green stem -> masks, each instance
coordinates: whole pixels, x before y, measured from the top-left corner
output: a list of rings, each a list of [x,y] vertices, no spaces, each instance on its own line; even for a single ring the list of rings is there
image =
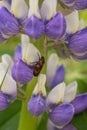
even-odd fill
[[[30,129],[31,130],[35,130],[37,126],[37,120],[38,122],[37,117],[34,117],[28,112],[27,107],[28,102],[31,96],[33,90],[36,83],[36,79],[35,78],[30,82],[29,83],[27,86],[26,93],[26,100],[23,101],[22,106],[21,115],[20,122],[18,130],[26,130]]]

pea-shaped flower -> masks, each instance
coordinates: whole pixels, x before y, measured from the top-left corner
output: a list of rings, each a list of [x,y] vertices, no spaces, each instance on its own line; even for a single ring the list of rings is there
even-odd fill
[[[6,109],[11,101],[16,99],[17,93],[17,88],[16,83],[13,79],[11,75],[11,70],[13,63],[13,62],[10,56],[6,54],[5,53],[2,57],[2,62],[0,64],[0,75],[1,73],[0,80],[0,110]]]
[[[87,28],[83,28],[85,29],[82,29],[71,36],[68,42],[67,46],[70,52],[71,56],[75,58],[77,60],[83,60],[87,59]]]
[[[67,54],[68,52],[69,56],[72,56],[74,59],[82,61],[83,60],[87,59],[87,49],[86,51],[87,45],[87,41],[86,43],[87,39],[87,29],[85,26],[84,28],[84,23],[81,21],[80,20],[78,15],[78,11],[74,10],[76,11],[74,11],[68,15],[66,16],[65,17],[67,25],[65,39],[66,44],[65,45],[67,49],[68,50],[64,50],[63,48],[63,53],[64,53],[63,55],[67,57],[66,53]]]
[[[77,87],[77,83],[76,82],[72,82],[74,83],[69,84],[66,88],[65,83],[62,83],[58,85],[54,88],[52,89],[47,98],[47,105],[49,112],[49,119],[56,125],[60,127],[62,126],[63,127],[69,123],[71,122],[69,121],[71,121],[73,117],[75,112],[75,108],[74,107],[71,103],[71,101],[75,99]]]
[[[56,40],[60,38],[64,35],[66,28],[66,23],[64,18],[61,12],[56,13],[58,12],[56,12],[57,0],[50,0],[50,2],[49,4],[49,0],[44,0],[42,4],[41,9],[39,9],[38,4],[38,0],[34,1],[35,0],[30,0],[29,3],[30,6],[29,11],[28,18],[29,16],[28,20],[26,20],[24,27],[24,29],[25,33],[29,35],[31,38],[35,39],[35,40],[40,38],[43,34],[45,34],[50,38],[54,40]]]
[[[38,77],[38,81],[36,85],[31,98],[28,103],[28,111],[34,116],[38,116],[42,114],[46,109],[46,92],[45,88],[46,76],[44,74],[40,74]]]
[[[6,39],[14,35],[18,34],[20,30],[20,26],[17,20],[16,19],[10,12],[6,7],[0,7],[0,32],[3,38]]]
[[[66,27],[66,23],[64,18],[61,12],[58,12],[57,14],[56,10],[57,4],[57,0],[50,0],[50,3],[49,0],[44,0],[42,4],[41,10],[41,14],[43,19],[45,22],[45,32],[48,37],[54,40],[56,40],[62,37],[65,33]]]
[[[51,89],[57,85],[64,81],[65,75],[65,69],[63,65],[59,65],[58,67],[58,61],[59,61],[58,57],[56,53],[52,53],[54,54],[51,54],[47,62],[47,72],[46,70],[47,82],[48,84]]]
[[[29,4],[30,8],[29,9],[28,18],[25,23],[24,28],[25,33],[27,34],[32,38],[36,40],[37,39],[38,39],[44,34],[45,28],[43,21],[41,18],[39,11],[38,2],[38,0],[29,0]]]
[[[25,84],[30,81],[31,81],[34,75],[33,74],[33,66],[38,62],[40,57],[41,57],[41,55],[38,49],[31,43],[30,44],[29,37],[26,35],[22,35],[21,40],[22,46],[20,45],[19,44],[17,48],[14,56],[15,62],[12,69],[12,75],[13,77],[16,81],[17,82],[21,84]]]

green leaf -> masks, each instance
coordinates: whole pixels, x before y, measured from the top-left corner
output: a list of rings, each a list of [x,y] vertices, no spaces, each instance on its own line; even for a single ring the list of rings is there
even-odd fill
[[[77,129],[78,130],[87,130],[87,110],[86,110],[80,114],[76,115],[72,122]]]
[[[10,105],[9,106],[6,110],[0,112],[0,130],[17,130],[19,122],[19,119],[21,107],[21,102],[20,101],[16,101]]]

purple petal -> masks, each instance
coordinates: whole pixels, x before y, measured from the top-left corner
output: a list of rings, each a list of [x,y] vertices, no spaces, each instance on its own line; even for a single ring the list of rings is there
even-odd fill
[[[5,41],[5,39],[0,32],[0,43],[4,41]]]
[[[73,6],[75,2],[75,0],[61,0],[61,2],[62,2],[68,6]]]
[[[43,21],[40,19],[39,19],[33,15],[34,16],[32,16],[27,20],[26,21],[24,26],[24,30],[26,34],[28,34],[31,38],[36,39],[38,39],[44,34],[45,28]]]
[[[37,95],[33,95],[29,102],[28,103],[28,111],[34,116],[38,116],[42,114],[46,109],[46,98],[39,94]]]
[[[87,93],[83,94],[81,94],[76,96],[76,97],[72,102],[73,107],[74,105],[75,110],[75,114],[77,114],[84,111],[86,108],[87,110]]]
[[[66,23],[64,18],[61,12],[58,13],[54,16],[52,20],[49,21],[46,25],[46,35],[50,38],[55,40],[58,39],[64,35],[66,28]]]
[[[19,44],[16,49],[14,56],[14,60],[17,61],[21,59],[22,57],[22,51],[21,44]]]
[[[87,0],[75,0],[75,6],[74,4],[75,9],[80,10],[86,9],[87,7]]]
[[[4,94],[0,91],[0,111],[6,109],[8,107],[9,103],[7,99]]]
[[[33,77],[33,73],[31,69],[21,60],[20,60],[16,62],[15,63],[12,69],[12,76],[15,81],[21,84],[25,84],[30,81],[31,81]]]
[[[69,104],[63,104],[58,106],[57,106],[51,111],[53,112],[49,112],[49,119],[56,125],[60,126],[64,126],[68,124],[72,119],[74,114],[74,109],[73,105]]]
[[[65,69],[63,65],[61,65],[57,68],[56,73],[54,77],[50,87],[51,87],[51,89],[57,85],[63,82],[65,77]]]
[[[55,127],[54,128],[53,130],[77,130],[77,128],[76,128],[71,124],[69,124],[64,127],[65,128],[59,129]]]
[[[5,36],[10,36],[14,35],[18,33],[20,29],[20,27],[17,21],[14,17],[5,7],[1,7],[0,10],[0,32],[5,35],[2,36],[7,35]]]
[[[67,46],[69,48],[70,52],[75,53],[83,53],[87,52],[87,28],[85,28],[81,30],[74,34],[70,39]]]
[[[71,53],[71,55],[74,59],[79,61],[83,61],[87,59],[87,53],[83,55],[79,55]]]
[[[7,2],[11,5],[12,0],[7,0]]]

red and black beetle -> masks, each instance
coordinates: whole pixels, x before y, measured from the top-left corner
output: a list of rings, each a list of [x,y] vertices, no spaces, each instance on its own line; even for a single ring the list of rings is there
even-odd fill
[[[43,56],[42,55],[40,59],[39,57],[39,61],[37,62],[36,63],[33,67],[33,74],[34,76],[38,76],[45,62],[45,60]]]

